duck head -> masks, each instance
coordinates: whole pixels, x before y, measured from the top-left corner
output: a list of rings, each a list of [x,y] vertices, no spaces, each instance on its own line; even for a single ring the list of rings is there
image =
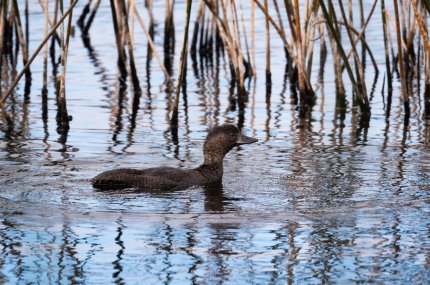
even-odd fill
[[[259,140],[243,135],[237,127],[233,125],[229,124],[225,124],[214,128],[210,130],[206,138],[204,145],[204,164],[211,164],[221,162],[226,154],[234,147],[239,145],[255,143]]]

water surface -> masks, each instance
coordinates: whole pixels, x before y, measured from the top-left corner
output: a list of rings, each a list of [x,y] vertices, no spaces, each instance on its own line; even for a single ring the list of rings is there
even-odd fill
[[[57,133],[55,96],[52,75],[50,79],[48,121],[42,121],[41,92],[43,67],[41,58],[32,66],[33,78],[29,102],[23,100],[21,84],[16,92],[12,114],[17,126],[10,131],[3,125],[0,140],[0,283],[13,284],[33,283],[38,284],[108,284],[180,284],[295,283],[300,284],[349,283],[426,284],[430,281],[430,160],[428,123],[422,119],[423,105],[418,96],[411,99],[412,114],[409,125],[404,125],[399,82],[394,82],[393,103],[390,118],[385,117],[386,98],[382,95],[383,74],[375,80],[369,63],[367,75],[372,97],[372,116],[369,128],[360,129],[352,106],[351,87],[347,85],[347,111],[343,117],[336,107],[331,56],[322,70],[316,55],[313,79],[318,99],[310,118],[300,120],[286,72],[283,52],[272,53],[273,87],[267,92],[264,76],[264,41],[257,42],[257,80],[247,83],[249,95],[243,111],[238,107],[235,93],[231,86],[227,58],[219,58],[211,62],[197,61],[197,70],[189,63],[186,90],[181,98],[178,143],[172,136],[169,123],[169,107],[174,97],[156,61],[152,60],[146,69],[146,43],[142,32],[136,27],[135,56],[143,93],[137,111],[133,112],[133,94],[129,81],[123,94],[116,62],[116,50],[109,5],[103,1],[90,34],[90,42],[83,42],[78,29],[71,41],[67,82],[68,109],[73,118],[70,131],[66,135]],[[221,184],[162,193],[140,191],[98,192],[88,183],[97,173],[117,167],[151,167],[163,165],[188,168],[198,166],[203,160],[202,145],[209,127],[225,123],[237,123],[243,119],[244,133],[259,139],[259,143],[234,149],[225,158],[224,180]],[[43,17],[37,2],[30,5],[31,26],[30,51],[35,49],[43,36]],[[373,43],[381,42],[381,48],[374,51],[383,71],[383,47],[376,17],[366,37]],[[176,4],[177,51],[181,45],[183,1]],[[161,53],[163,44],[163,20],[157,20],[155,41]],[[257,15],[257,35],[263,38],[264,28],[262,15]],[[274,38],[272,44],[273,51],[282,51],[282,43]],[[158,1],[154,10],[164,14],[164,1]]]

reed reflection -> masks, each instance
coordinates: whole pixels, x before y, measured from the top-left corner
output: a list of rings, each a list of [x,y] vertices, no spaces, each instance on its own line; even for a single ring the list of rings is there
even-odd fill
[[[3,212],[0,214],[1,224],[0,229],[1,243],[0,241],[2,260],[0,264],[1,273],[0,280],[4,277],[7,282],[18,284],[24,284],[30,281],[39,284],[72,282],[73,283],[82,283],[85,277],[85,270],[76,250],[79,240],[66,218],[59,227],[52,226],[33,225],[29,228],[24,220],[31,218],[27,213],[13,213],[9,218],[7,214]],[[38,253],[31,257],[28,256],[27,252],[33,252]],[[10,272],[5,276],[2,274],[6,272]]]
[[[117,235],[115,237],[115,243],[118,247],[118,250],[116,254],[116,260],[112,262],[113,266],[113,271],[112,276],[114,280],[115,284],[126,284],[123,279],[121,275],[123,268],[122,262],[125,249],[124,241],[122,240],[123,232],[125,228],[121,219],[122,218],[118,218],[116,222],[118,226],[117,230],[116,231]]]
[[[111,112],[111,119],[113,123],[112,126],[112,139],[113,145],[109,147],[110,152],[116,146],[122,143],[118,138],[123,128],[123,124],[122,122],[124,109],[127,110],[127,96],[126,98],[127,90],[127,85],[125,81],[127,79],[121,76],[118,80],[119,89],[117,95],[117,102],[113,103],[114,105]]]

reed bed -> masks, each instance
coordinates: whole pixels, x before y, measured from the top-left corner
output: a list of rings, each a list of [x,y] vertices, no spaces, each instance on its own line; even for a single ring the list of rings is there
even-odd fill
[[[293,94],[298,94],[297,106],[301,118],[308,118],[317,99],[316,86],[311,77],[316,55],[314,50],[320,50],[320,69],[324,69],[326,54],[331,53],[333,60],[334,80],[336,88],[336,106],[345,112],[347,94],[351,94],[351,98],[360,126],[368,127],[371,114],[371,97],[369,85],[365,78],[371,72],[377,81],[379,71],[371,46],[366,39],[367,26],[379,9],[384,44],[385,62],[383,93],[387,93],[384,111],[389,118],[392,101],[393,83],[397,74],[400,81],[405,121],[407,125],[410,114],[410,99],[416,96],[425,103],[424,117],[430,120],[430,49],[427,24],[430,7],[427,1],[398,1],[374,0],[368,15],[364,15],[363,0],[358,1],[358,12],[353,9],[353,1],[315,0],[271,0],[199,0],[191,7],[191,1],[187,2],[186,24],[179,65],[173,66],[176,45],[175,0],[164,0],[165,12],[162,50],[164,57],[163,61],[154,42],[154,28],[153,1],[118,0],[110,0],[112,23],[117,48],[119,80],[123,82],[130,76],[136,109],[142,92],[139,77],[139,71],[134,58],[134,38],[138,32],[134,23],[139,24],[148,44],[146,58],[149,63],[154,56],[165,75],[168,89],[175,89],[174,103],[170,109],[172,124],[177,125],[180,100],[179,92],[186,77],[188,52],[192,61],[205,60],[211,61],[216,57],[224,56],[230,69],[231,81],[240,107],[247,101],[248,91],[247,83],[259,76],[256,71],[255,48],[255,15],[263,16],[265,28],[266,64],[265,71],[267,91],[266,96],[270,103],[270,86],[277,83],[272,82],[271,75],[275,63],[271,62],[272,42],[275,37],[283,43],[285,54],[285,59]],[[67,3],[57,0],[52,5],[55,9],[48,9],[48,1],[39,0],[45,17],[45,38],[31,56],[28,50],[29,24],[28,3],[15,0],[3,0],[0,9],[0,70],[1,74],[0,103],[2,116],[8,125],[13,125],[13,120],[8,114],[9,100],[13,100],[14,90],[21,78],[25,76],[24,97],[30,96],[31,80],[31,63],[40,51],[44,49],[44,66],[46,71],[48,58],[47,41],[52,38],[50,52],[53,61],[56,47],[61,50],[61,70],[58,74],[57,104],[58,112],[57,119],[59,131],[68,132],[70,117],[67,111],[66,88],[68,44],[73,25],[72,16],[77,0]],[[82,7],[76,24],[81,29],[82,37],[91,38],[91,28],[100,5],[101,0],[89,0]],[[425,87],[420,94],[414,95],[414,84],[423,80]],[[23,69],[17,73],[18,59],[22,60]],[[178,74],[175,85],[171,84],[174,73]],[[345,86],[345,79],[349,80],[350,91]],[[187,31],[191,21],[190,40]],[[46,74],[44,73],[44,88],[46,88]],[[373,68],[367,67],[371,61]],[[20,15],[24,9],[24,18]]]

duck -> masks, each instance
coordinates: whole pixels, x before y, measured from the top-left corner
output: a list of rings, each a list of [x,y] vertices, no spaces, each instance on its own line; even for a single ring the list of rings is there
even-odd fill
[[[150,190],[183,189],[193,186],[214,183],[222,181],[223,173],[223,160],[227,153],[236,146],[259,142],[256,138],[245,136],[235,125],[229,124],[225,124],[213,128],[209,131],[203,145],[204,161],[201,165],[193,169],[184,169],[169,167],[158,167],[143,169],[122,168],[110,170],[101,173],[94,177],[91,181],[93,187],[99,190],[118,190],[132,188],[142,190]]]

